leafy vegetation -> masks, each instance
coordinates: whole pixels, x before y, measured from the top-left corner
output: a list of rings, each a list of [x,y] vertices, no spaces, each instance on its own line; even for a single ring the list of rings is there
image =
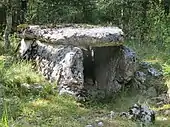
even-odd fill
[[[0,105],[1,109],[0,111],[1,117],[0,126],[5,127],[13,126],[18,127],[27,127],[31,126],[40,127],[54,126],[61,127],[83,127],[88,124],[96,124],[95,121],[98,120],[104,121],[103,122],[106,127],[110,127],[114,126],[119,127],[137,127],[141,124],[130,120],[124,119],[117,117],[113,119],[106,118],[110,113],[110,111],[119,112],[128,110],[127,108],[137,102],[151,106],[154,110],[158,111],[164,109],[169,109],[170,105],[167,105],[160,108],[154,107],[154,105],[150,105],[150,103],[145,96],[139,95],[136,90],[132,89],[129,91],[123,91],[119,94],[117,99],[111,99],[111,98],[101,101],[96,100],[90,101],[83,103],[79,103],[75,101],[75,99],[69,96],[59,96],[56,90],[39,74],[32,68],[31,62],[25,61],[19,61],[15,59],[15,57],[7,55],[1,55],[0,60],[0,67],[1,101]],[[169,65],[166,61],[167,59],[166,52],[156,48],[150,48],[155,46],[153,45],[149,45],[141,47],[134,42],[127,42],[127,45],[134,49],[140,57],[143,60],[152,62],[156,62],[160,64],[164,67],[164,72],[166,76],[168,83],[169,75]],[[45,89],[42,91],[37,93],[21,91],[23,90],[19,86],[23,83],[28,83],[32,84],[37,83],[41,84]],[[170,116],[166,116],[158,113],[156,116],[156,122],[154,125],[150,125],[150,127],[168,127],[170,124]],[[158,53],[159,51],[160,55],[154,55]],[[143,54],[145,50],[146,55]]]
[[[169,12],[170,8],[170,4],[169,0],[87,0],[56,0],[58,1],[50,0],[30,0],[26,3],[24,3],[19,0],[0,0],[0,32],[2,32],[0,35],[0,85],[0,127],[7,127],[11,126],[18,127],[49,127],[53,126],[62,127],[83,127],[88,124],[93,124],[97,120],[103,120],[105,127],[136,127],[140,126],[139,123],[130,120],[124,119],[118,117],[113,119],[104,119],[112,110],[116,112],[129,110],[127,108],[137,102],[151,106],[154,110],[158,111],[170,108],[170,104],[158,108],[150,104],[146,97],[138,94],[136,90],[131,89],[130,91],[122,91],[117,99],[107,99],[100,102],[96,100],[83,103],[76,102],[72,97],[66,96],[59,96],[54,88],[53,89],[54,84],[51,84],[44,79],[41,74],[37,73],[32,67],[32,62],[17,60],[15,50],[19,41],[16,37],[15,30],[16,25],[19,25],[17,29],[21,29],[27,27],[27,24],[46,24],[77,23],[84,23],[102,25],[116,25],[123,29],[126,41],[125,44],[135,50],[140,60],[155,63],[162,67],[165,80],[166,80],[165,85],[169,86],[169,92],[170,90],[170,16]],[[10,37],[10,47],[5,51],[3,37],[5,30],[4,25],[9,25],[6,18],[11,15],[13,20],[12,22],[13,28]],[[170,116],[166,116],[160,113],[156,113],[156,123],[149,126],[153,127],[166,127],[170,126]],[[24,91],[20,84],[27,83],[32,85],[39,84],[43,86],[43,90],[39,92]],[[10,15],[4,16],[9,13]]]

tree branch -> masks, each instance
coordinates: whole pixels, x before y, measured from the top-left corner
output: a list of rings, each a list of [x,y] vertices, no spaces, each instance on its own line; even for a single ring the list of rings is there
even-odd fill
[[[3,1],[0,1],[0,5],[1,4],[6,7],[10,6],[10,2],[12,1],[7,2]]]
[[[6,6],[6,3],[2,1],[0,1],[0,5],[1,4],[4,6]]]

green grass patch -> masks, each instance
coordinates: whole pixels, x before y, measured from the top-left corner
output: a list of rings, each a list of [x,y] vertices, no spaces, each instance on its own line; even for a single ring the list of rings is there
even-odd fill
[[[32,63],[28,61],[16,61],[13,57],[7,56],[0,56],[0,73],[1,75],[0,82],[7,86],[7,87],[12,88],[18,87],[20,84],[25,83],[31,84],[38,83],[43,85],[44,84],[48,83],[41,74],[37,73],[32,67]]]
[[[96,100],[90,101],[83,103],[79,103],[75,101],[75,99],[69,96],[59,96],[57,91],[53,90],[52,86],[57,84],[51,84],[45,80],[43,76],[36,72],[32,67],[32,63],[27,61],[19,61],[14,59],[16,58],[9,56],[0,56],[0,84],[1,88],[0,95],[0,114],[1,118],[0,123],[0,127],[11,127],[9,126],[18,127],[84,127],[88,124],[92,124],[96,125],[96,120],[100,120],[104,122],[105,127],[140,127],[140,123],[118,117],[112,119],[106,118],[110,113],[110,111],[119,112],[128,111],[128,107],[132,106],[135,103],[145,104],[152,107],[155,110],[159,110],[168,109],[169,105],[161,107],[160,109],[150,105],[148,98],[139,94],[138,91],[133,90],[127,91],[126,90],[121,92],[116,99],[106,98],[100,101]],[[169,57],[165,52],[161,51],[152,45],[142,47],[135,43],[129,42],[129,46],[133,48],[137,53],[141,60],[148,61],[152,63],[156,63],[160,64],[163,68],[164,75],[166,76],[167,80],[166,84],[170,84],[168,79],[170,72],[169,68],[170,64],[166,61]],[[22,83],[34,84],[35,83],[41,84],[44,88],[42,92],[34,94],[30,93],[25,93],[19,88]],[[170,126],[170,117],[160,114],[156,114],[156,123],[153,125],[149,125],[149,127],[166,127]]]

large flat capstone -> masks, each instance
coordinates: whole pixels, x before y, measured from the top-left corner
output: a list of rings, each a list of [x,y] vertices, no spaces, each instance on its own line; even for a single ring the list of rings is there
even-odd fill
[[[22,36],[21,34],[20,36],[29,39],[38,39],[38,40],[46,42],[51,43],[58,45],[60,44],[65,45],[84,46],[93,46],[97,47],[108,46],[122,45],[123,39],[123,34],[122,30],[117,27],[104,27],[94,26],[84,27],[76,25],[72,26],[62,27],[48,27],[36,25],[31,25],[26,28]]]

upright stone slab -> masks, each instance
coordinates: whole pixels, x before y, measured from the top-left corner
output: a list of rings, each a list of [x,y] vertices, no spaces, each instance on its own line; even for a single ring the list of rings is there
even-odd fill
[[[53,82],[56,82],[57,85],[61,87],[64,86],[74,87],[79,88],[83,88],[84,79],[83,70],[83,53],[81,49],[77,47],[75,47],[71,45],[56,45],[54,46],[43,43],[39,42],[41,41],[24,40],[24,38],[21,42],[20,53],[22,58],[25,59],[31,59],[35,60],[37,65],[38,71],[42,73],[45,77],[47,79]]]
[[[90,65],[94,67],[89,69],[88,76],[85,77],[90,77],[95,80],[95,83],[93,86],[101,90],[105,90],[109,92],[115,92],[119,91],[122,87],[124,85],[128,83],[133,77],[136,70],[136,55],[132,50],[127,47],[123,46],[112,46],[108,47],[97,47],[93,48],[94,52],[94,65]],[[87,78],[85,81],[87,85],[92,85],[92,79],[91,81]]]

